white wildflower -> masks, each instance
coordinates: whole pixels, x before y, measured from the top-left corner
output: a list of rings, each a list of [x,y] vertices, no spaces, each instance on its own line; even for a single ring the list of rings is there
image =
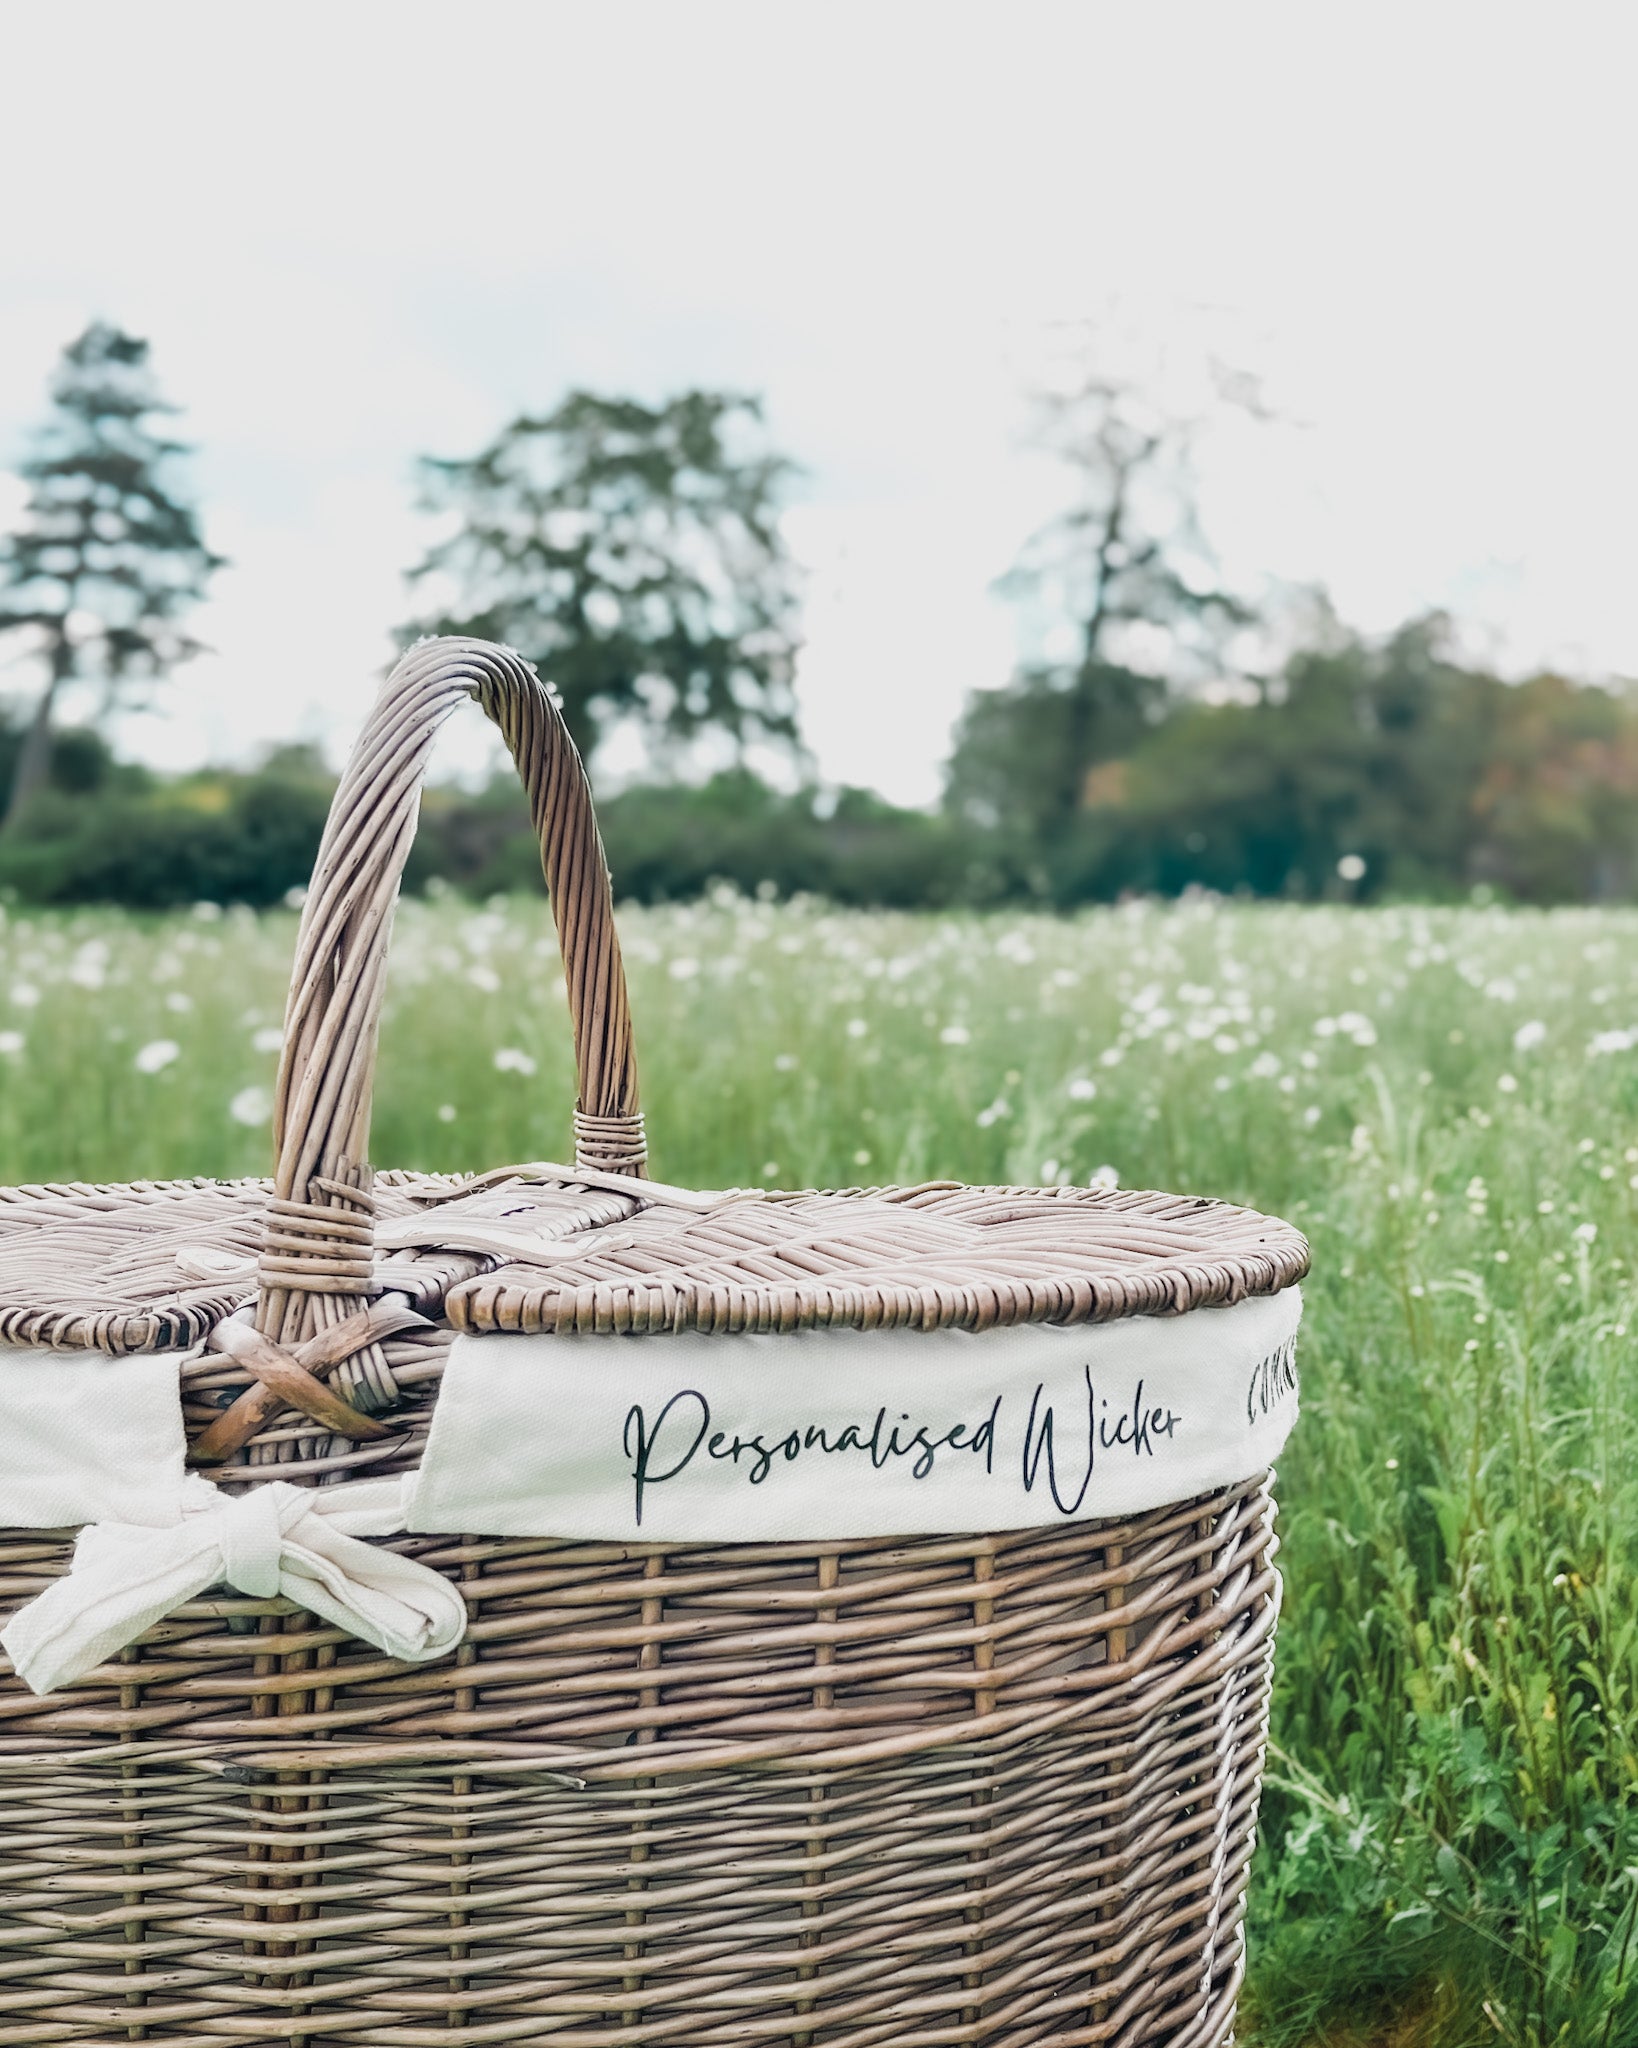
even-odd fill
[[[485,962],[476,962],[468,968],[465,977],[468,983],[483,992],[492,994],[498,992],[501,986],[500,976]]]
[[[861,1017],[854,1017],[849,1019],[845,1027],[847,1036],[852,1039],[860,1039],[867,1035],[869,1030],[869,1023]]]
[[[678,981],[685,981],[696,977],[701,969],[698,960],[690,956],[679,956],[670,961],[668,971],[671,978]]]
[[[533,1075],[537,1069],[537,1061],[525,1051],[512,1047],[504,1047],[496,1050],[493,1057],[494,1068],[501,1072],[513,1072],[526,1076]]]
[[[0,1031],[0,1055],[15,1057],[24,1051],[26,1043],[25,1035],[17,1030],[8,1030]]]
[[[168,1039],[159,1039],[144,1044],[135,1055],[133,1063],[137,1071],[146,1074],[156,1074],[176,1060],[180,1054],[180,1048],[176,1041]]]
[[[13,1005],[20,1008],[32,1008],[40,1002],[40,993],[37,987],[26,981],[19,981],[12,984],[10,991],[10,999]]]
[[[1089,1177],[1088,1184],[1090,1188],[1113,1190],[1119,1186],[1119,1177],[1117,1169],[1111,1164],[1106,1163],[1096,1168]]]
[[[253,1050],[262,1055],[276,1053],[282,1050],[284,1039],[283,1029],[276,1027],[264,1027],[254,1032],[251,1042]]]
[[[233,1121],[249,1127],[264,1125],[271,1117],[273,1104],[271,1095],[267,1089],[253,1085],[242,1089],[233,1096],[229,1104],[229,1114]]]
[[[959,1024],[952,1024],[944,1027],[939,1034],[941,1043],[952,1046],[961,1046],[970,1043],[971,1033],[967,1027]]]
[[[1521,1052],[1529,1051],[1543,1043],[1547,1035],[1546,1025],[1540,1020],[1531,1020],[1519,1026],[1513,1035],[1512,1043],[1515,1050]]]
[[[1097,1096],[1097,1083],[1089,1077],[1077,1076],[1069,1082],[1067,1091],[1070,1099],[1077,1101],[1089,1101]]]

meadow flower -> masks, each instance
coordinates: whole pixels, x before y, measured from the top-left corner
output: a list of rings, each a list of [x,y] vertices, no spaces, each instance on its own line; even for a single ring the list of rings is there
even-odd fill
[[[787,1072],[795,1070],[800,1062],[795,1055],[787,1052],[776,1055],[772,1064],[776,1071]]]
[[[1509,1072],[1504,1072],[1497,1077],[1496,1085],[1499,1091],[1505,1093],[1513,1093],[1517,1091],[1519,1085],[1517,1079]]]
[[[1638,1032],[1622,1029],[1613,1029],[1597,1033],[1589,1040],[1585,1055],[1590,1058],[1610,1055],[1632,1050],[1638,1043]]]
[[[271,1118],[273,1104],[271,1094],[265,1088],[253,1085],[239,1090],[229,1102],[229,1114],[233,1121],[252,1128],[264,1124]]]
[[[1106,1163],[1093,1170],[1088,1181],[1088,1187],[1115,1190],[1119,1185],[1119,1176],[1117,1170],[1113,1165]]]
[[[9,1030],[0,1031],[0,1055],[14,1057],[22,1053],[25,1048],[26,1042],[25,1035],[17,1030]]]
[[[79,949],[68,971],[68,978],[78,986],[91,990],[100,989],[105,983],[109,948],[101,941],[89,941]]]
[[[988,1128],[996,1122],[1011,1115],[1010,1104],[1003,1098],[998,1098],[977,1114],[976,1121],[980,1128]]]
[[[872,1154],[867,1148],[858,1148],[853,1155],[853,1164],[860,1166],[865,1166],[871,1164]]]
[[[444,1103],[439,1106],[436,1113],[438,1120],[443,1123],[450,1123],[456,1120],[457,1112],[454,1104]]]
[[[1531,1020],[1521,1025],[1514,1033],[1512,1041],[1514,1049],[1521,1052],[1531,1050],[1543,1043],[1547,1035],[1545,1024],[1539,1020]]]
[[[1591,1245],[1596,1239],[1598,1235],[1598,1226],[1591,1222],[1584,1222],[1577,1226],[1573,1234],[1574,1238],[1579,1242],[1586,1245]]]
[[[848,1020],[845,1028],[847,1037],[854,1039],[861,1039],[867,1035],[870,1027],[865,1019],[856,1016]]]
[[[940,1041],[946,1045],[961,1046],[970,1043],[971,1034],[968,1028],[959,1024],[952,1024],[944,1027],[939,1033]]]
[[[514,1072],[527,1077],[537,1072],[537,1063],[534,1058],[521,1049],[510,1047],[505,1047],[496,1050],[493,1056],[494,1069],[501,1072]]]
[[[280,1027],[263,1027],[254,1032],[251,1041],[253,1050],[260,1054],[272,1054],[282,1050],[285,1035]]]
[[[174,990],[167,994],[165,1001],[165,1008],[173,1014],[185,1014],[192,1011],[194,1006],[192,997],[180,990]]]
[[[1089,1077],[1078,1076],[1070,1080],[1067,1091],[1071,1100],[1080,1101],[1089,1101],[1097,1096],[1097,1083]]]
[[[148,1075],[156,1074],[175,1061],[180,1056],[180,1048],[176,1041],[168,1039],[159,1039],[143,1044],[134,1057],[133,1064],[137,1071]]]
[[[701,969],[698,960],[690,956],[679,956],[671,960],[668,967],[668,972],[671,978],[678,981],[685,981],[696,977]]]
[[[12,984],[10,991],[10,999],[13,1005],[20,1008],[29,1008],[37,1005],[40,1000],[40,992],[36,986],[26,981],[19,981]]]
[[[476,962],[467,969],[465,978],[469,984],[486,993],[497,993],[501,986],[500,978],[493,968],[482,962]]]

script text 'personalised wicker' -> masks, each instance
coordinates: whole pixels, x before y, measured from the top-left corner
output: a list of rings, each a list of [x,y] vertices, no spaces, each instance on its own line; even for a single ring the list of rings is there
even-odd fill
[[[339,786],[299,925],[267,1180],[0,1189],[0,1928],[0,2042],[450,2048],[517,2042],[556,2048],[1091,2048],[1214,2048],[1232,2037],[1279,1594],[1269,1470],[1295,1420],[1303,1238],[1277,1219],[1194,1196],[958,1185],[787,1192],[690,1189],[652,1178],[608,874],[584,773],[549,689],[515,653],[470,639],[417,644],[389,677]],[[393,913],[435,732],[469,698],[502,730],[528,793],[566,975],[576,1063],[572,1161],[506,1163],[463,1178],[371,1166],[370,1103]]]

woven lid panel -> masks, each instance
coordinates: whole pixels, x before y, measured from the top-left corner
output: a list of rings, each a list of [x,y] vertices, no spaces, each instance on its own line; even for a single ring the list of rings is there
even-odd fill
[[[1282,1290],[1307,1272],[1308,1247],[1300,1232],[1256,1212],[1198,1198],[1106,1190],[989,1188],[933,1183],[913,1188],[770,1196],[728,1194],[704,1210],[671,1205],[662,1192],[626,1220],[562,1239],[542,1254],[506,1263],[451,1290],[445,1312],[459,1330],[599,1333],[788,1331],[817,1327],[982,1329],[1024,1322],[1094,1322],[1130,1315],[1170,1314]]]
[[[262,1179],[225,1182],[198,1179],[124,1184],[54,1183],[0,1188],[0,1344],[128,1355],[191,1347],[252,1297],[272,1182]],[[459,1184],[444,1176],[384,1175],[377,1178],[377,1204],[383,1214],[414,1212],[409,1187],[437,1193]]]

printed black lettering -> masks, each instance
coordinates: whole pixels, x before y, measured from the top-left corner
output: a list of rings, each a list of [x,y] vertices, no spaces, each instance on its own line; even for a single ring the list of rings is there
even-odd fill
[[[635,1405],[628,1411],[623,1432],[623,1444],[626,1456],[631,1459],[635,1493],[635,1517],[637,1525],[641,1527],[645,1491],[649,1486],[666,1482],[678,1476],[690,1463],[705,1439],[710,1423],[710,1407],[704,1395],[695,1390],[685,1389],[673,1395],[661,1410],[655,1421],[652,1434],[648,1432],[644,1408]],[[698,1403],[700,1418],[696,1432],[687,1449],[668,1471],[656,1472],[651,1468],[655,1450],[667,1421],[678,1404],[687,1401]],[[636,1446],[633,1450],[633,1423],[636,1427]]]
[[[1097,1427],[1096,1401],[1089,1367],[1083,1367],[1087,1400],[1087,1447],[1085,1472],[1073,1500],[1066,1503],[1059,1489],[1055,1452],[1055,1410],[1050,1405],[1040,1414],[1041,1397],[1045,1390],[1044,1383],[1038,1383],[1033,1397],[1024,1435],[1022,1473],[1025,1492],[1032,1492],[1043,1455],[1046,1461],[1047,1481],[1052,1498],[1060,1513],[1068,1517],[1077,1513],[1086,1495],[1095,1467]],[[1037,1414],[1041,1420],[1037,1434]]]

